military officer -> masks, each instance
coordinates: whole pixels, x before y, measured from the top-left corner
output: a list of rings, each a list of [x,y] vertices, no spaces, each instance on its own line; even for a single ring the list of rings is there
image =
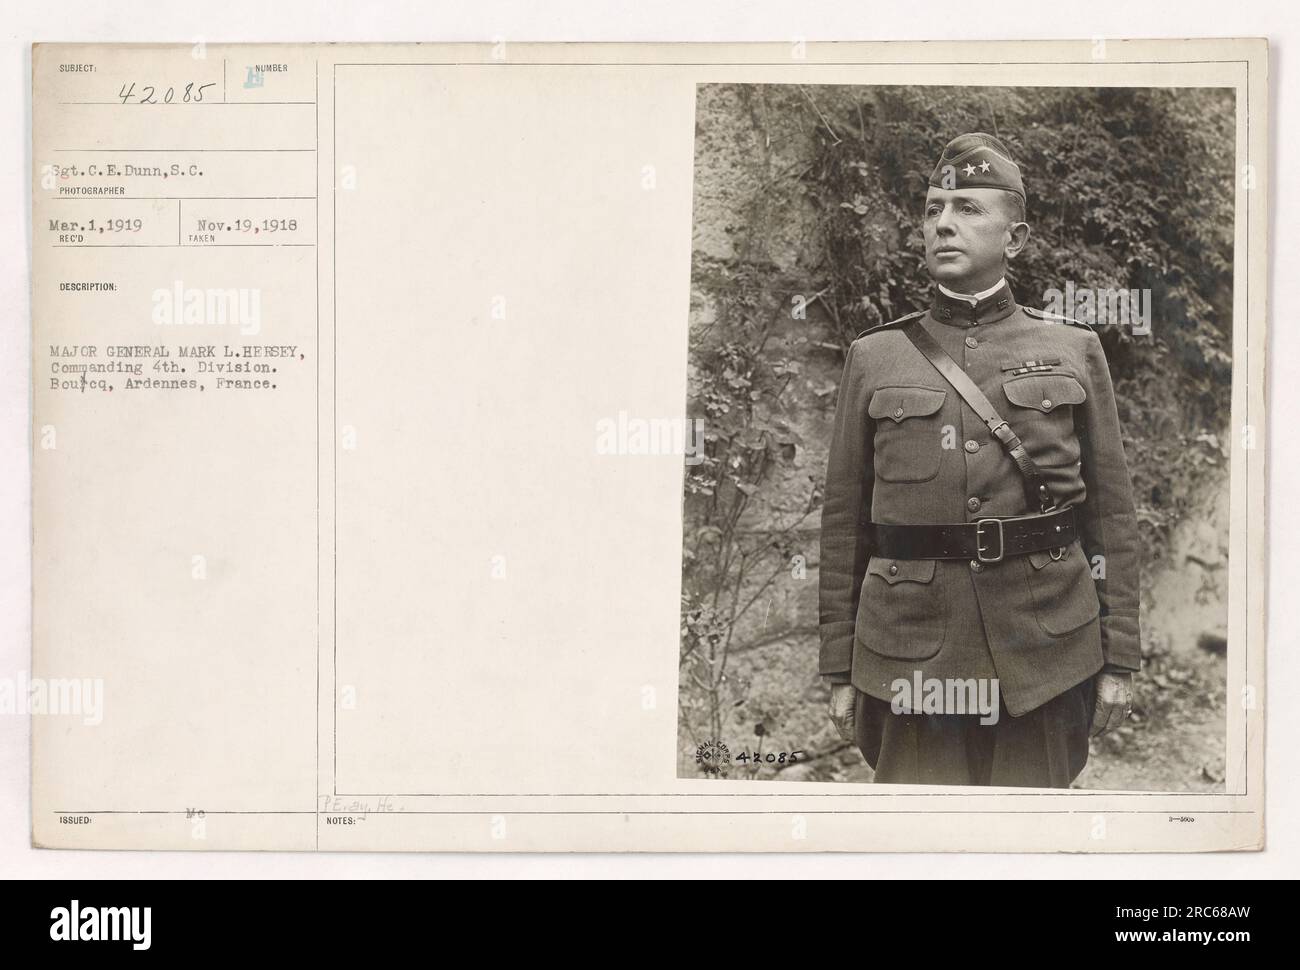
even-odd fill
[[[928,183],[923,222],[927,267],[935,285],[929,309],[866,331],[850,346],[840,386],[828,462],[821,532],[820,585],[820,673],[831,685],[830,716],[842,736],[857,743],[881,783],[1067,787],[1086,762],[1089,737],[1118,726],[1130,712],[1132,673],[1139,669],[1139,536],[1111,380],[1100,342],[1089,326],[1019,305],[1004,277],[1029,238],[1022,173],[1000,140],[984,133],[967,133],[948,143]],[[899,702],[901,684],[997,683],[996,717]]]

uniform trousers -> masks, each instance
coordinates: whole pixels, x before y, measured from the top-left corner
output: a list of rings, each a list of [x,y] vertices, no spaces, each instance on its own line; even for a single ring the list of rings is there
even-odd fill
[[[1001,703],[997,722],[982,725],[978,714],[894,713],[890,703],[857,690],[855,706],[856,743],[875,772],[875,783],[1067,788],[1086,764],[1095,698],[1095,677],[1090,677],[1040,706],[1014,718]]]

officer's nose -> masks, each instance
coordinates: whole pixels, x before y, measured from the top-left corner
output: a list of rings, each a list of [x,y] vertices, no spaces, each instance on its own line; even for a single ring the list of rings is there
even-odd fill
[[[949,236],[955,234],[955,222],[953,214],[953,207],[945,204],[942,209],[935,223],[937,233],[942,236]]]

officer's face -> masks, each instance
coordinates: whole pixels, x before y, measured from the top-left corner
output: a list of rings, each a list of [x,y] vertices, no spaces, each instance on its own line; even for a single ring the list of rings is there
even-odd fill
[[[1017,221],[1005,191],[989,188],[966,188],[953,190],[931,187],[927,193],[923,224],[927,265],[932,278],[959,292],[977,292],[994,285],[1005,272],[1007,260],[1019,252],[1028,238],[1028,225]]]

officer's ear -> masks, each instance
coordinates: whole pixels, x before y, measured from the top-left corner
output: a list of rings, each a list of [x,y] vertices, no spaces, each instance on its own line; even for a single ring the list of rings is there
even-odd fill
[[[1005,251],[1005,255],[1008,260],[1015,258],[1023,249],[1028,241],[1031,229],[1025,220],[1026,210],[1024,199],[1017,193],[1003,192],[1004,210],[1008,216],[1007,232],[1008,236]]]
[[[1030,236],[1030,227],[1027,222],[1021,221],[1008,224],[1008,241],[1005,252],[1008,259],[1014,259],[1026,246]]]

